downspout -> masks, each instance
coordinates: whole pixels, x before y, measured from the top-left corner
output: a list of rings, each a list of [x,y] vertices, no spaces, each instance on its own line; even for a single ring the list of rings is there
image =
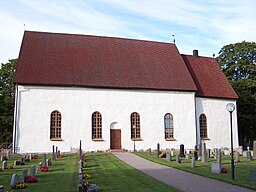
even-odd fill
[[[194,99],[195,103],[194,101],[195,105],[195,119],[196,133],[196,148],[199,149],[198,146],[198,132],[197,125],[198,127],[197,118],[197,110],[196,99],[196,95],[194,95]]]
[[[14,125],[14,131],[13,146],[13,153],[16,154],[16,142],[17,126],[17,119],[18,103],[18,94],[19,96],[18,91],[18,86],[16,83],[15,87],[16,86],[15,102],[15,110]]]

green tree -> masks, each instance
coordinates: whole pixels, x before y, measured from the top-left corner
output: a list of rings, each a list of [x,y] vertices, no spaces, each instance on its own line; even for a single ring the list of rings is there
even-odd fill
[[[252,146],[253,140],[256,140],[256,77],[256,42],[246,42],[244,41],[240,43],[226,45],[221,49],[217,58],[218,63],[220,64],[221,68],[231,83],[233,87],[237,93],[239,97],[237,105],[238,111],[238,125],[239,139],[239,143],[245,147],[249,145]]]
[[[1,102],[0,109],[0,143],[11,143],[12,141],[13,120],[14,112],[15,92],[15,86],[13,82],[13,78],[14,76],[17,59],[12,59],[14,60],[9,60],[9,62],[5,64],[1,64],[0,73],[0,104]]]

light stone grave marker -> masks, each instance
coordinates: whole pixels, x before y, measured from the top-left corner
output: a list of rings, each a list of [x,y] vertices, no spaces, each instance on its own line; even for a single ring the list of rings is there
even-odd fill
[[[237,150],[239,153],[239,155],[242,155],[243,153],[243,147],[241,146],[240,145],[237,149]]]
[[[235,157],[234,162],[237,162],[235,163],[240,162],[239,152],[237,151],[235,152],[234,153]]]
[[[179,163],[177,164],[181,163],[180,157],[177,153],[176,158],[176,163]]]
[[[192,157],[191,168],[195,168],[195,163],[196,161],[195,157]]]
[[[216,153],[217,159],[216,157],[217,163],[217,164],[221,164],[221,161],[222,157],[221,159],[222,152],[221,154],[221,149],[217,149],[217,155]]]
[[[231,154],[229,150],[224,150],[224,155],[230,155]]]
[[[27,168],[23,168],[25,169],[22,169],[21,180],[23,182],[25,182],[25,177],[26,177],[28,173]]]
[[[46,154],[44,152],[43,157],[42,165],[43,167],[47,166],[46,158]]]
[[[8,161],[3,161],[2,164],[2,169],[5,170],[6,168],[8,163],[6,162]]]
[[[15,189],[16,188],[16,184],[19,182],[19,178],[17,174],[13,174],[11,180],[10,185],[11,189]]]
[[[253,141],[253,158],[256,158],[256,141]]]
[[[171,161],[171,154],[169,153],[166,154],[166,159],[167,161]]]
[[[251,152],[249,151],[247,151],[246,154],[247,160],[250,161],[252,160]]]
[[[212,173],[215,173],[220,174],[221,172],[221,164],[217,163],[212,163],[211,170]]]
[[[189,154],[186,154],[185,157],[185,159],[189,159]]]
[[[36,176],[36,169],[35,165],[32,165],[30,169],[30,176]]]
[[[151,149],[150,147],[148,151],[149,153],[151,156]]]
[[[201,152],[202,154],[202,160],[200,160],[204,163],[208,162],[207,161],[206,147],[206,143],[202,143],[201,147],[202,146]]]

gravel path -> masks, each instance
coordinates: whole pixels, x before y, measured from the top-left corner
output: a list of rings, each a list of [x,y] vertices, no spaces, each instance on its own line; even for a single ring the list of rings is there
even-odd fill
[[[253,192],[252,190],[244,188],[234,185],[219,181],[208,178],[190,173],[169,167],[165,166],[149,161],[131,153],[125,152],[112,152],[116,157],[133,167],[157,179],[157,180],[161,181],[182,191],[189,192]]]

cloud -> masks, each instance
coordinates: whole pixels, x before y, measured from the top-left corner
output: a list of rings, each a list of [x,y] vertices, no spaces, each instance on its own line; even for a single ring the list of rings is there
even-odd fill
[[[201,53],[211,57],[213,52],[217,53],[224,44],[235,43],[243,40],[252,41],[256,41],[255,33],[256,29],[256,22],[254,19],[254,9],[256,6],[256,1],[252,0],[246,0],[242,1],[238,0],[211,0],[207,1],[197,0],[193,1],[185,0],[131,0],[127,1],[117,0],[96,0],[92,1],[76,0],[69,1],[69,0],[58,1],[46,0],[12,0],[8,1],[0,1],[0,23],[3,29],[0,32],[0,40],[4,47],[0,47],[0,62],[5,62],[9,59],[17,57],[24,29],[23,24],[26,23],[26,30],[71,33],[112,36],[159,41],[172,42],[172,34],[175,34],[177,45],[181,53],[191,53],[192,49],[198,48]]]

